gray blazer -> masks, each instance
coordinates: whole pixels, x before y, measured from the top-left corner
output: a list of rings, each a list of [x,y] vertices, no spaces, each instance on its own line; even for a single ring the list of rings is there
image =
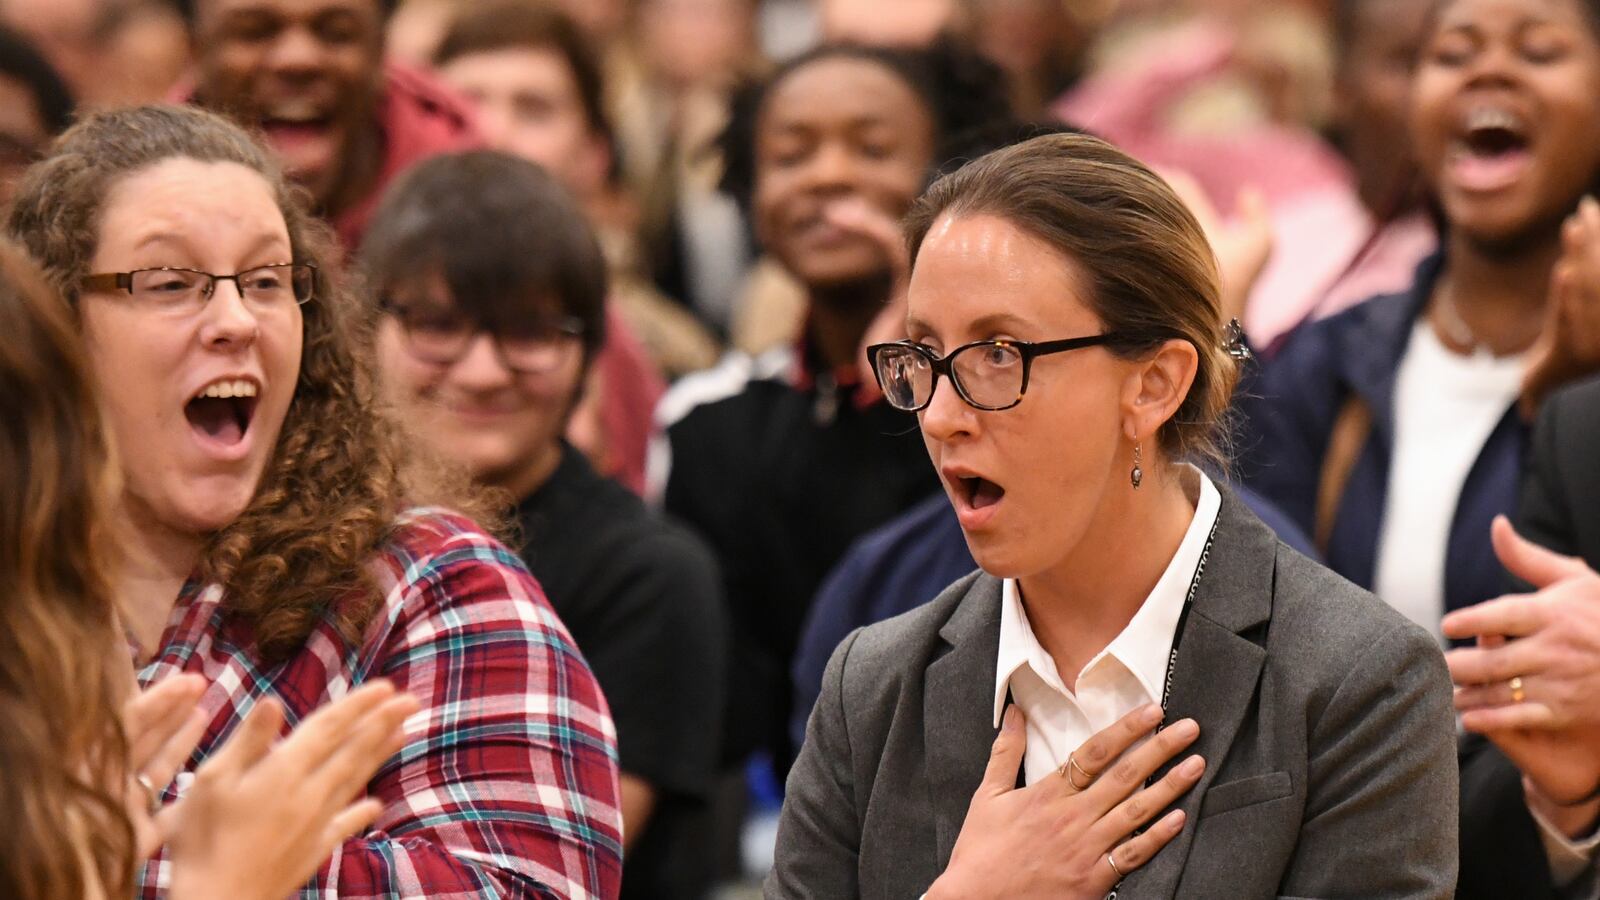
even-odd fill
[[[1458,775],[1450,680],[1433,638],[1375,598],[1290,549],[1224,488],[1215,541],[1182,635],[1169,706],[1169,718],[1193,717],[1202,731],[1193,749],[1209,763],[1199,783],[1179,802],[1188,815],[1184,832],[1123,882],[1123,898],[1449,898],[1457,878]],[[775,866],[764,887],[767,898],[917,898],[944,869],[989,758],[1001,595],[1000,580],[974,572],[921,608],[850,634],[833,654],[788,786],[778,832]]]

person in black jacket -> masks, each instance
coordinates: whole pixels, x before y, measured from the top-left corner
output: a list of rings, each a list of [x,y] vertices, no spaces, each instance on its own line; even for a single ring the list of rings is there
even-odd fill
[[[1504,520],[1494,525],[1496,554],[1516,578],[1536,591],[1507,596],[1449,616],[1442,623],[1450,638],[1478,638],[1478,646],[1449,653],[1463,725],[1471,733],[1462,743],[1462,864],[1460,898],[1591,896],[1596,888],[1593,835],[1600,807],[1600,641],[1600,536],[1600,469],[1593,451],[1600,442],[1600,380],[1589,380],[1561,390],[1545,401],[1534,433],[1518,511],[1518,536]],[[1551,786],[1565,803],[1539,805],[1523,785],[1523,775]],[[1567,834],[1567,849],[1529,814],[1530,805]]]
[[[640,498],[597,472],[562,436],[584,382],[584,373],[604,339],[607,266],[579,204],[547,173],[529,161],[498,152],[474,151],[427,160],[405,174],[383,198],[361,253],[379,305],[377,344],[383,385],[420,438],[514,501],[522,538],[521,555],[594,671],[616,726],[625,852],[622,898],[703,898],[711,887],[711,852],[704,843],[722,711],[724,635],[716,567],[708,549],[688,531],[648,511]]]

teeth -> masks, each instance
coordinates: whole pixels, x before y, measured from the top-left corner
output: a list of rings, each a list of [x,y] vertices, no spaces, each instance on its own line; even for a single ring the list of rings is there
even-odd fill
[[[299,103],[288,103],[268,111],[267,118],[294,123],[301,123],[320,120],[324,117],[321,111],[315,104]]]
[[[222,380],[210,384],[197,396],[207,398],[255,397],[257,393],[256,385],[250,381],[242,380]]]
[[[1503,109],[1491,107],[1479,107],[1470,111],[1466,118],[1466,126],[1469,131],[1474,131],[1492,129],[1502,129],[1519,135],[1523,129],[1520,119]]]

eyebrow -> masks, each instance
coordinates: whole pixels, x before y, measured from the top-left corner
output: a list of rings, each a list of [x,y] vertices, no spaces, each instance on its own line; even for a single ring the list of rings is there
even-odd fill
[[[192,249],[192,245],[186,237],[163,231],[149,234],[137,241],[133,247],[134,251],[139,251],[155,245],[173,245],[186,251]],[[274,234],[260,234],[249,246],[246,258],[262,252],[266,249],[281,247],[285,242],[283,236]]]
[[[990,334],[1003,331],[1014,332],[1030,328],[1031,323],[1011,313],[1001,312],[982,316],[965,326],[966,331],[976,334]],[[909,315],[907,319],[907,333],[930,332],[934,330],[926,322],[914,315]]]

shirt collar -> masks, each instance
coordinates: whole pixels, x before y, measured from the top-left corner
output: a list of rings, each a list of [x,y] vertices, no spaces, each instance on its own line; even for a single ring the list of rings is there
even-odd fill
[[[1220,494],[1208,477],[1197,468],[1189,467],[1200,482],[1195,514],[1176,553],[1151,592],[1122,632],[1085,666],[1085,672],[1107,655],[1115,656],[1139,680],[1150,696],[1158,701],[1162,696],[1169,657],[1180,617],[1220,509]],[[1038,641],[1027,619],[1020,590],[1014,579],[1004,579],[1002,586],[1002,605],[993,712],[994,727],[999,727],[1013,675],[1025,665],[1054,688],[1063,689],[1052,658]]]

